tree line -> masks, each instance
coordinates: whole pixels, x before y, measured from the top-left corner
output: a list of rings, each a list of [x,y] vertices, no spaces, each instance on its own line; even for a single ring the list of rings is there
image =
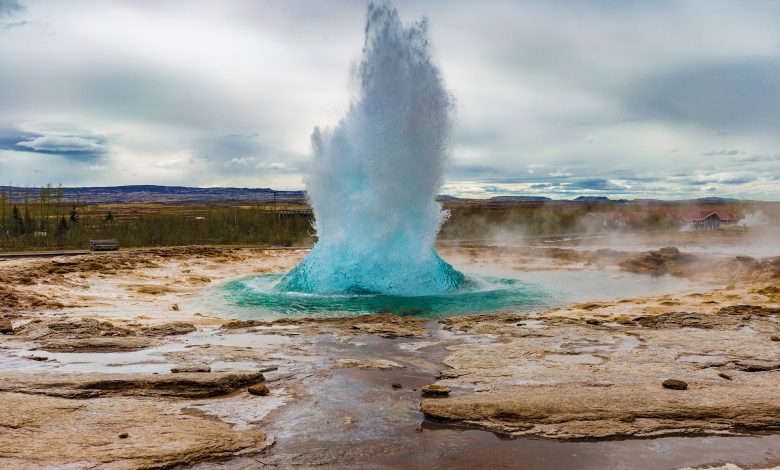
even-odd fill
[[[311,226],[312,218],[305,213],[274,212],[262,206],[208,207],[196,213],[158,206],[154,210],[131,216],[121,214],[84,200],[65,198],[62,186],[48,185],[39,189],[17,188],[0,190],[0,252],[35,249],[85,249],[91,239],[117,239],[121,246],[161,246],[199,244],[271,244],[292,245],[311,241],[311,235],[314,231]]]

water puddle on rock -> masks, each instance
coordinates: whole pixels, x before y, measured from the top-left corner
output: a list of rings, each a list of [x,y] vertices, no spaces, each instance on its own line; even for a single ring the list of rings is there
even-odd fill
[[[318,361],[301,381],[291,382],[283,377],[284,371],[269,375],[269,387],[295,387],[301,397],[272,412],[260,422],[261,428],[273,436],[275,443],[271,449],[260,455],[235,457],[226,461],[204,463],[193,467],[200,469],[241,469],[265,466],[273,468],[414,469],[455,469],[480,468],[503,469],[664,469],[732,462],[751,468],[780,463],[780,436],[710,437],[670,437],[647,439],[582,442],[567,442],[523,438],[503,439],[490,432],[427,421],[419,409],[421,387],[436,381],[436,375],[447,367],[441,362],[447,353],[446,346],[464,341],[481,342],[479,337],[468,337],[445,331],[437,323],[429,323],[431,337],[423,339],[387,339],[365,335],[338,337],[316,334],[312,347],[316,349]],[[405,366],[386,370],[333,367],[337,360],[346,359],[382,359]],[[559,355],[578,364],[586,364],[598,357],[588,354]],[[617,348],[637,346],[620,343],[623,338],[616,338]],[[452,389],[453,396],[473,391]]]
[[[721,355],[712,355],[690,354],[686,354],[678,357],[677,360],[683,362],[700,363],[708,364],[710,363],[715,364],[726,363],[731,359],[729,357]]]
[[[172,338],[168,343],[135,351],[113,352],[55,352],[42,350],[12,349],[0,351],[0,371],[41,371],[121,373],[169,373],[173,366],[188,361],[174,359],[192,348],[207,348],[214,346],[241,348],[250,348],[254,350],[275,350],[290,343],[294,340],[278,331],[269,328],[251,332],[233,333],[210,329],[201,330],[197,332]],[[213,371],[232,370],[256,370],[262,366],[257,361],[238,360],[215,360],[209,362]],[[38,357],[42,360],[29,360],[29,356]]]

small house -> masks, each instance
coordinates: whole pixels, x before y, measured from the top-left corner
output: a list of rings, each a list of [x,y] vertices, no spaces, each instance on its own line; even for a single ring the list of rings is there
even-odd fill
[[[693,211],[680,214],[680,219],[691,228],[695,230],[715,230],[719,229],[721,225],[728,225],[734,223],[734,218],[732,214],[726,211]]]

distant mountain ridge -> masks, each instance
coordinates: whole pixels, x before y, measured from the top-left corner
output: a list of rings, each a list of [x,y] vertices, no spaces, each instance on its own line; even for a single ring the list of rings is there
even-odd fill
[[[64,199],[70,201],[77,200],[95,204],[140,203],[211,203],[224,202],[269,203],[274,201],[281,202],[305,202],[306,195],[304,191],[283,191],[266,188],[243,188],[221,187],[204,188],[177,186],[139,185],[127,185],[123,186],[99,187],[62,187]],[[0,186],[0,191],[12,200],[22,200],[26,191],[30,198],[38,198],[41,188],[36,187],[24,188],[8,186]],[[56,193],[55,187],[52,193]]]
[[[552,201],[552,199],[548,197],[538,196],[496,196],[490,198],[490,200],[499,201],[528,201],[535,202]]]
[[[301,190],[276,190],[269,188],[203,187],[150,185],[124,185],[101,187],[63,187],[64,201],[78,201],[95,204],[166,203],[237,203],[260,204],[275,202],[298,203],[306,203],[306,192]],[[606,196],[580,196],[573,199],[554,199],[542,196],[513,195],[507,196],[495,196],[488,199],[461,198],[454,196],[443,194],[437,196],[437,200],[444,202],[456,202],[461,201],[507,203],[564,203],[568,202],[583,203],[612,203],[616,204],[631,203],[641,204],[666,203],[679,203],[722,204],[733,202],[738,199],[714,197],[671,201],[654,199],[611,199]],[[0,186],[0,192],[10,201],[23,201],[26,192],[30,199],[38,199],[41,187],[32,187]],[[53,188],[52,195],[56,194],[56,188]]]

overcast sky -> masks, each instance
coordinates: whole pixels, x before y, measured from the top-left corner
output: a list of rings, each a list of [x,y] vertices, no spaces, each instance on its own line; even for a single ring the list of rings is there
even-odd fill
[[[580,194],[664,198],[719,196],[780,200],[780,1],[670,1],[618,0],[520,1],[396,0],[394,4],[406,22],[428,15],[434,54],[458,105],[449,168],[443,193],[477,197],[514,194],[565,197]],[[359,57],[366,9],[364,0],[214,0],[153,1],[149,0],[0,0],[0,183],[94,185],[144,184],[302,188],[302,174],[311,158],[310,135],[314,126],[334,126],[349,104],[350,69]]]

